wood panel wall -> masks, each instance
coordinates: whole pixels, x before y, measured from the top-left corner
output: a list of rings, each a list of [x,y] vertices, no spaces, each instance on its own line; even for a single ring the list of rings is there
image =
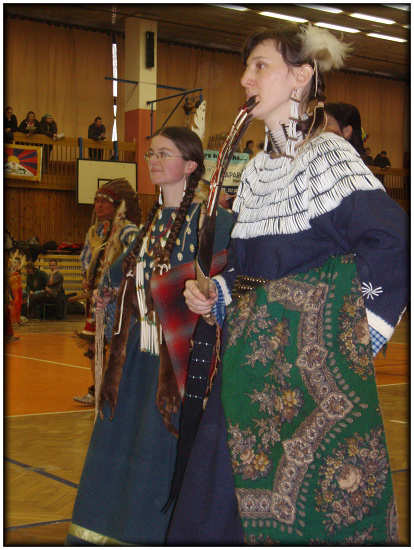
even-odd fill
[[[191,49],[163,43],[158,50],[158,81],[171,86],[204,87],[203,93],[207,101],[206,134],[204,141],[206,146],[210,135],[226,131],[230,127],[238,107],[243,101],[244,95],[239,83],[242,70],[240,58],[236,55],[206,51],[191,53]],[[361,111],[363,128],[369,135],[368,145],[374,155],[381,149],[386,149],[393,166],[402,169],[404,151],[409,151],[409,90],[408,83],[339,72],[327,78],[328,101],[343,101],[355,104]],[[24,240],[36,235],[42,243],[48,240],[76,242],[82,242],[91,220],[92,206],[77,205],[75,191],[62,191],[19,188],[6,188],[5,196],[6,220],[5,226],[17,240]],[[248,139],[253,139],[256,151],[258,145],[264,138],[263,122],[253,121],[243,139],[242,148]],[[140,200],[144,218],[156,197],[150,195],[143,195]],[[160,102],[156,119],[162,121],[174,105]],[[184,124],[186,119],[181,107],[172,118],[169,124]],[[165,90],[161,95],[169,93]]]
[[[36,235],[42,245],[46,241],[54,240],[59,243],[63,241],[83,243],[84,238],[91,221],[92,211],[92,205],[79,205],[76,201],[76,193],[72,191],[64,191],[42,190],[19,188],[8,188],[5,196],[6,222],[5,226],[16,240],[27,240]]]
[[[35,236],[39,239],[41,244],[52,240],[58,243],[65,242],[72,242],[83,243],[87,231],[90,225],[92,217],[92,205],[77,205],[75,193],[71,191],[64,191],[42,190],[19,188],[9,188],[5,194],[6,228],[16,240],[27,240]],[[156,195],[139,195],[139,202],[144,220],[152,206]]]

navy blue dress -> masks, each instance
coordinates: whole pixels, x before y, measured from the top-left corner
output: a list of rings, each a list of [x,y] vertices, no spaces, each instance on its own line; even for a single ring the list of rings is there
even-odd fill
[[[176,438],[167,431],[156,404],[156,396],[159,366],[159,357],[140,350],[140,323],[134,317],[131,322],[126,357],[119,389],[119,397],[113,420],[109,421],[109,408],[106,402],[103,420],[97,419],[90,443],[74,508],[72,522],[67,539],[67,545],[159,545],[164,543],[171,512],[162,510],[167,501],[176,458]],[[171,266],[193,260],[197,249],[198,224],[200,205],[195,203],[190,209],[171,257]],[[232,214],[220,208],[214,250],[216,252],[225,249],[229,241],[233,219]],[[174,209],[164,207],[161,218],[157,220],[153,236],[162,235]],[[118,287],[121,281],[123,254],[110,269],[110,280],[113,287]],[[150,258],[147,257],[145,272],[147,281],[150,273]],[[178,426],[178,413],[173,422]],[[107,309],[113,311],[113,305]]]

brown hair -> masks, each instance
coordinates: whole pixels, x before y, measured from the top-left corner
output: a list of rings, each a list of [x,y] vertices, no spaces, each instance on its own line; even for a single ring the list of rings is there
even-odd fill
[[[342,130],[349,125],[352,129],[352,134],[348,140],[362,157],[365,152],[362,136],[361,119],[358,109],[354,105],[341,102],[336,103],[327,103],[325,107],[326,112],[335,118],[341,130]]]
[[[315,71],[315,60],[304,56],[300,28],[281,27],[277,30],[271,31],[263,31],[252,34],[245,43],[242,54],[243,62],[245,66],[248,58],[255,47],[267,40],[272,40],[276,49],[282,56],[284,62],[290,67],[299,67],[305,64],[309,64],[314,70],[310,85],[307,101],[308,106],[311,100],[322,103],[326,100],[324,78],[321,70]],[[324,124],[325,115],[323,107],[316,107],[315,114],[315,118],[312,129],[312,135]],[[298,125],[298,129],[304,133],[308,132],[312,122],[312,116],[305,121],[301,121]]]

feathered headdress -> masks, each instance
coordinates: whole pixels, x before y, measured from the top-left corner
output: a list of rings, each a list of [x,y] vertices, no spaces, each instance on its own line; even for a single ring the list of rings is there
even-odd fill
[[[323,72],[333,69],[337,69],[343,66],[345,58],[348,56],[352,49],[351,45],[344,42],[339,39],[327,30],[308,24],[301,29],[301,37],[303,44],[303,50],[304,58],[315,60],[318,64],[319,69]]]
[[[24,269],[27,262],[27,260],[25,254],[20,251],[18,249],[11,253],[8,261],[8,265],[9,269],[11,272],[16,271],[20,271]]]

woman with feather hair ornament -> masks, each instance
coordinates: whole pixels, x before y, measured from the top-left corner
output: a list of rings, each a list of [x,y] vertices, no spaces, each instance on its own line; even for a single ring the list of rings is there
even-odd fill
[[[198,227],[202,203],[194,197],[204,170],[204,155],[201,141],[195,133],[185,127],[166,127],[154,135],[146,155],[151,181],[160,188],[160,193],[129,250],[112,265],[103,281],[101,297],[97,297],[97,311],[105,307],[106,335],[111,341],[109,357],[97,403],[100,411],[95,424],[83,471],[67,540],[68,545],[94,544],[99,545],[163,545],[172,509],[163,510],[168,500],[175,464],[180,410],[190,350],[190,342],[198,316],[187,310],[182,293],[185,281],[194,274],[194,261],[198,244]],[[213,273],[223,269],[233,220],[232,214],[220,208],[218,212],[213,265]]]
[[[233,260],[222,273],[213,278],[216,296],[206,299],[194,281],[187,281],[184,295],[191,311],[204,315],[214,313],[218,321],[225,318],[221,365],[200,425],[167,537],[168,544],[297,545],[385,545],[397,542],[396,515],[390,469],[375,381],[373,357],[390,337],[406,306],[408,293],[407,218],[345,139],[325,130],[324,73],[333,68],[340,68],[350,47],[327,31],[309,25],[255,34],[247,40],[243,55],[245,68],[241,81],[248,98],[255,96],[258,103],[251,113],[266,124],[266,145],[245,168],[233,207],[236,215],[229,256]]]

